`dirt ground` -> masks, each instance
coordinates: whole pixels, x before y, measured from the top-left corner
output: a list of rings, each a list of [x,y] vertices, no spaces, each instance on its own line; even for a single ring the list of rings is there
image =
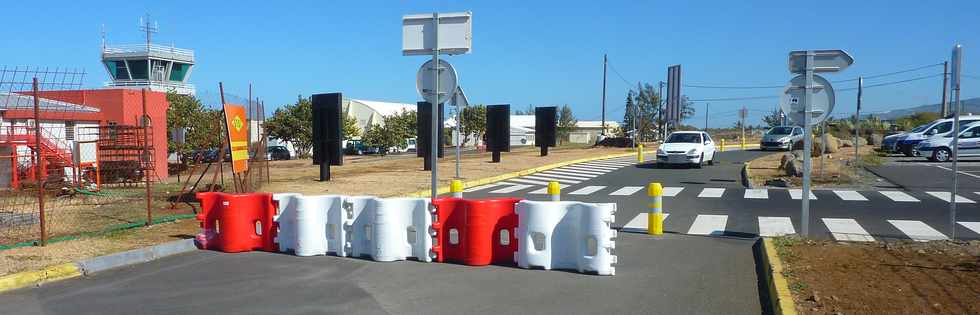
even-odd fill
[[[786,268],[784,274],[787,278],[798,311],[803,314],[980,314],[980,241],[960,242],[947,241],[892,243],[853,243],[822,241],[805,241],[789,238],[778,238],[775,243]]]
[[[263,185],[260,190],[271,192],[297,192],[308,194],[374,195],[386,197],[406,194],[429,188],[429,171],[422,171],[422,160],[412,156],[349,156],[345,158],[345,165],[332,167],[332,180],[328,182],[318,182],[318,170],[309,159],[270,162],[271,183]],[[36,270],[44,267],[186,238],[192,238],[200,229],[196,220],[191,219],[114,232],[109,234],[53,243],[45,247],[21,247],[0,251],[0,275],[30,270]],[[518,148],[509,153],[502,153],[502,163],[490,163],[490,153],[464,153],[461,165],[464,180],[483,178],[564,161],[604,155],[630,152],[623,148],[596,148],[577,146],[566,146],[551,149],[548,156],[540,158],[538,148]],[[131,223],[143,218],[143,201],[126,199],[126,202],[113,201],[87,211],[67,211],[75,208],[94,207],[88,202],[74,201],[70,204],[61,205],[51,204],[52,212],[72,213],[65,220],[93,222],[106,223]],[[447,185],[455,173],[454,156],[451,150],[446,150],[446,158],[439,160],[440,184]],[[168,184],[156,186],[161,194],[179,191],[179,184],[173,176]],[[118,215],[108,217],[109,209],[122,209]],[[154,214],[159,217],[174,212],[161,210]],[[167,205],[163,199],[156,208],[163,209]],[[226,178],[230,187],[231,174],[226,172]],[[98,214],[97,218],[82,215]],[[33,229],[23,233],[37,233]],[[59,225],[52,225],[56,230]],[[206,180],[211,178],[210,172]]]
[[[860,185],[870,180],[867,173],[861,169],[855,168],[853,147],[842,148],[836,153],[829,153],[822,158],[816,157],[812,159],[811,183],[816,187],[834,187]],[[750,170],[751,180],[754,187],[761,187],[766,186],[766,182],[773,179],[783,179],[787,181],[790,187],[801,187],[803,178],[786,176],[784,170],[779,169],[781,158],[786,152],[772,152],[774,153],[752,160]],[[861,163],[875,163],[873,146],[860,146]]]
[[[394,156],[383,158],[363,157],[347,158],[344,165],[331,167],[331,182],[318,182],[318,166],[313,166],[310,160],[277,161],[272,163],[273,170],[270,183],[262,187],[265,192],[295,192],[309,194],[369,195],[387,197],[401,195],[430,188],[430,172],[423,170],[422,159],[413,157]],[[537,148],[520,148],[508,153],[502,153],[501,163],[490,163],[490,153],[478,153],[464,154],[461,160],[461,174],[464,181],[488,177],[564,161],[604,155],[630,152],[623,148],[596,148],[580,147],[562,147],[550,149],[548,156],[541,157]],[[444,158],[438,161],[438,170],[440,185],[448,185],[455,174],[455,158],[452,151],[447,149]]]

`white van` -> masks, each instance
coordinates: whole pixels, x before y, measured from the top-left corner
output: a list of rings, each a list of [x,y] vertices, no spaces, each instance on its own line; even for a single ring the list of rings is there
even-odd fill
[[[909,157],[918,156],[919,154],[915,149],[917,144],[933,136],[940,135],[950,132],[953,122],[953,118],[946,118],[934,121],[925,128],[917,132],[910,132],[905,134],[903,138],[899,140],[896,146],[898,151]],[[968,124],[973,122],[980,121],[980,115],[966,115],[960,117],[960,124]]]

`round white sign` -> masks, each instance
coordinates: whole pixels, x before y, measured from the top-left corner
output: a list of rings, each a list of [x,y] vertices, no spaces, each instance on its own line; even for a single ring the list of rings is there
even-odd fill
[[[810,125],[815,125],[827,119],[832,111],[835,104],[835,93],[829,81],[818,75],[813,75],[813,89],[810,100],[811,108]],[[804,120],[805,105],[803,102],[805,75],[800,75],[793,78],[785,88],[782,96],[780,100],[780,108],[792,122],[799,126],[803,126]]]
[[[440,104],[444,103],[453,97],[457,89],[457,75],[455,69],[448,62],[443,59],[439,59],[439,66],[436,70],[431,59],[421,66],[417,74],[417,91],[425,100],[431,104]],[[435,81],[433,71],[439,70],[439,90],[437,94],[435,91]]]

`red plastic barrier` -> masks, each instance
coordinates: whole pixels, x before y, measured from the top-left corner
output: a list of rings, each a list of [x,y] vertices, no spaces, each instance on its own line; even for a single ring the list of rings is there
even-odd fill
[[[454,198],[439,198],[432,201],[436,211],[436,218],[432,225],[436,235],[432,250],[436,255],[435,262],[455,262],[467,265],[514,264],[514,255],[518,248],[516,233],[518,218],[514,209],[516,203],[522,200],[517,198],[474,200]]]
[[[232,194],[217,192],[204,192],[195,194],[201,203],[202,212],[196,216],[204,232],[196,237],[202,248],[226,252],[242,252],[258,250],[277,252],[277,246],[274,241],[276,236],[276,229],[274,225],[274,218],[276,211],[272,198],[272,194],[266,193]]]

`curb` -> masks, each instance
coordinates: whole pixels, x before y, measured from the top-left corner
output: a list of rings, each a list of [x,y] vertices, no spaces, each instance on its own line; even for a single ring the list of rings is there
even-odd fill
[[[762,264],[762,282],[759,286],[764,286],[767,290],[767,301],[769,305],[765,305],[775,314],[796,315],[795,305],[788,283],[782,273],[783,269],[782,261],[778,256],[774,245],[772,239],[768,238],[759,239],[762,246],[753,246],[754,250],[757,247],[761,252],[759,256]]]
[[[86,259],[73,263],[67,263],[48,267],[41,270],[21,272],[0,277],[0,293],[33,285],[39,285],[44,283],[87,275],[119,267],[152,261],[168,256],[198,250],[193,239],[186,239],[161,244],[103,256]]]
[[[463,183],[463,188],[469,188],[488,184],[535,173],[568,165],[573,164],[605,159],[615,158],[620,157],[635,156],[637,152],[626,152],[628,153],[611,154],[602,156],[586,158],[555,163],[524,170],[513,172],[466,182]],[[430,196],[432,190],[421,190],[401,196],[406,197],[426,198]],[[450,192],[450,186],[442,186],[437,189],[438,194],[445,194]]]
[[[751,172],[750,174],[751,161],[748,161],[743,164],[742,173],[741,171],[743,186],[744,186],[750,189],[755,189],[755,188],[751,180]]]

